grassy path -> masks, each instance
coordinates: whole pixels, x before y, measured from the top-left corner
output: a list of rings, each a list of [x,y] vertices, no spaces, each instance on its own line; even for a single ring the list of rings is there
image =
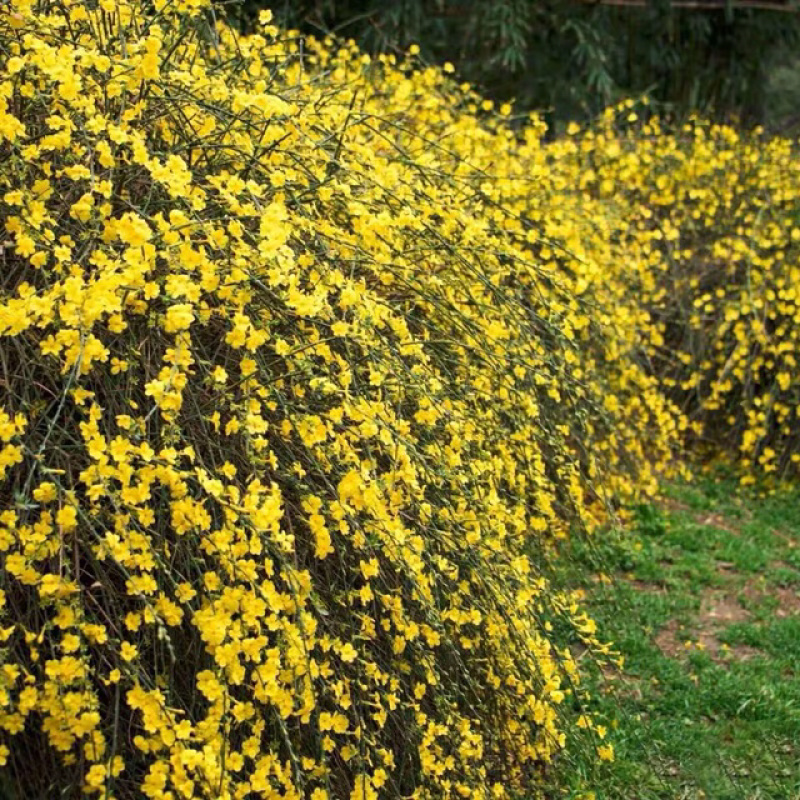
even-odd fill
[[[575,575],[583,574],[589,602],[604,638],[614,641],[626,661],[623,674],[594,670],[591,678],[597,711],[605,718],[616,753],[615,763],[591,767],[579,760],[571,771],[573,789],[559,796],[591,797],[577,788],[591,786],[597,800],[684,798],[688,800],[800,800],[800,491],[760,499],[745,496],[734,483],[719,479],[688,487],[671,487],[661,503],[639,508],[634,529],[605,539],[596,551],[576,545]]]

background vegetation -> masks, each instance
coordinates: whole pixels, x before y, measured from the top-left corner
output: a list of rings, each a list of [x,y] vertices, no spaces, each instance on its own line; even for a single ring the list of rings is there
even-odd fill
[[[664,113],[682,116],[695,111],[722,120],[786,131],[798,125],[797,101],[800,96],[800,76],[795,59],[800,41],[800,16],[794,2],[717,2],[683,3],[672,0],[642,0],[638,2],[595,2],[540,0],[400,0],[388,3],[377,0],[304,0],[288,3],[247,0],[236,10],[241,24],[248,29],[260,8],[271,7],[282,24],[316,35],[332,32],[355,41],[368,52],[403,53],[413,44],[419,45],[421,59],[427,63],[454,63],[458,76],[498,102],[513,101],[517,110],[543,112],[554,136],[571,120],[587,120],[605,107],[627,97],[645,95]]]

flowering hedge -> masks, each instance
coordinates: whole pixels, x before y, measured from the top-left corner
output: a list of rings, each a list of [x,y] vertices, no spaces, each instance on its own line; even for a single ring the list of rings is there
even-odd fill
[[[793,141],[766,137],[759,130],[746,134],[728,126],[692,119],[675,129],[650,115],[647,107],[628,102],[608,111],[585,131],[576,126],[551,151],[547,165],[552,181],[568,188],[560,193],[583,217],[604,216],[609,221],[614,252],[601,282],[626,306],[637,307],[644,316],[635,322],[649,353],[650,371],[668,396],[687,414],[689,441],[700,454],[736,464],[743,483],[797,475],[800,462],[800,384],[797,367],[800,354],[800,161]]]
[[[573,729],[580,675],[558,632],[566,627],[596,652],[604,649],[574,596],[554,591],[547,579],[553,540],[602,521],[611,503],[654,488],[686,426],[651,367],[658,331],[638,292],[656,281],[621,268],[643,238],[624,237],[624,212],[592,195],[593,179],[577,156],[598,145],[590,136],[547,149],[536,119],[521,133],[444,69],[363,56],[349,43],[304,40],[264,23],[259,35],[237,40],[203,0],[11,1],[0,15],[0,211],[5,231],[0,299],[0,474],[0,733],[1,773],[13,797],[90,794],[121,798],[330,798],[510,796],[533,788]]]
[[[685,416],[673,418],[695,454],[735,464],[743,483],[796,476],[800,462],[800,382],[797,375],[800,352],[800,165],[795,142],[694,119],[676,127],[654,117],[646,102],[628,101],[609,109],[589,126],[572,125],[565,137],[542,149],[536,124],[528,126],[512,147],[486,161],[503,178],[502,203],[528,220],[539,220],[546,236],[562,243],[572,256],[559,264],[575,277],[570,289],[583,297],[588,291],[596,305],[595,315],[630,354],[639,350],[639,361],[658,384],[662,396],[678,406]],[[640,460],[644,454],[631,440],[626,445]],[[616,407],[616,390],[605,401]]]

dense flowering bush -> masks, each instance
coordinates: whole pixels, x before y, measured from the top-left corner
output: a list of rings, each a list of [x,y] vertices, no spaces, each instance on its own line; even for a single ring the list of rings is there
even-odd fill
[[[654,488],[687,424],[663,392],[677,377],[663,368],[672,347],[692,374],[731,356],[721,343],[753,335],[754,304],[724,328],[704,316],[718,302],[733,309],[743,285],[791,319],[790,279],[767,271],[766,253],[792,233],[775,229],[756,245],[762,277],[721,284],[685,321],[676,315],[697,286],[688,268],[706,250],[722,260],[756,218],[731,199],[719,213],[734,232],[711,240],[692,220],[706,221],[715,189],[708,189],[701,214],[666,203],[694,173],[724,182],[710,167],[717,152],[756,152],[720,134],[706,148],[666,135],[644,153],[612,125],[545,147],[535,118],[522,132],[443,70],[362,55],[349,43],[304,40],[264,23],[259,35],[237,40],[203,0],[11,1],[0,12],[0,216],[5,228],[0,289],[0,553],[0,774],[10,797],[92,794],[108,797],[309,798],[508,796],[531,787],[565,743],[579,680],[576,665],[554,632],[566,625],[590,647],[603,651],[575,597],[555,591],[546,579],[552,542],[574,530],[595,528],[613,502]],[[777,144],[763,154],[775,214],[787,214],[793,198],[788,153]],[[732,401],[718,384],[728,376],[768,402],[751,364],[766,351],[750,349],[747,359],[696,380]],[[682,340],[697,329],[712,354],[696,362]],[[675,231],[698,240],[676,256]]]
[[[502,174],[518,145],[502,117],[489,115],[443,71],[365,58],[348,44],[304,42],[267,25],[258,36],[238,41],[202,0],[146,3],[12,0],[0,14],[0,210],[5,230],[0,308],[0,378],[3,382],[0,632],[0,752],[6,793],[13,797],[91,795],[158,798],[507,796],[529,786],[565,743],[560,711],[579,680],[574,662],[552,633],[564,621],[595,650],[594,627],[573,598],[550,589],[546,577],[548,541],[599,521],[609,500],[648,486],[667,464],[681,423],[636,359],[641,347],[591,293],[567,217],[524,213],[523,197]],[[533,138],[517,157],[540,152]]]

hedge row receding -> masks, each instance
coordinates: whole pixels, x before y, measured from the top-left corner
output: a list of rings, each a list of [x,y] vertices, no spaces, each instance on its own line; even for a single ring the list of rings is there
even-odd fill
[[[800,464],[800,237],[800,160],[795,142],[779,138],[766,139],[759,130],[745,135],[728,126],[712,125],[696,119],[669,131],[659,119],[641,120],[630,103],[627,108],[612,109],[590,130],[558,144],[550,165],[564,176],[580,174],[581,203],[613,210],[618,257],[611,281],[648,313],[644,336],[661,389],[688,415],[692,440],[704,455],[737,463],[743,484],[798,475]]]
[[[687,422],[666,392],[657,354],[672,341],[658,328],[659,279],[624,261],[652,234],[644,221],[629,232],[619,204],[640,201],[632,185],[608,202],[608,180],[631,178],[626,154],[637,151],[591,132],[545,148],[536,118],[521,132],[444,69],[361,55],[351,43],[307,40],[264,23],[258,35],[237,39],[207,0],[11,0],[0,14],[0,215],[5,229],[0,278],[0,765],[0,793],[5,797],[291,798],[502,797],[531,794],[575,727],[598,727],[580,711],[580,675],[560,630],[597,652],[606,651],[575,596],[555,590],[548,581],[553,541],[575,531],[596,529],[616,503],[655,489],[658,475],[670,473]],[[607,151],[609,176],[583,162]],[[598,741],[597,758],[613,758],[612,746]],[[671,253],[653,244],[648,259]]]

